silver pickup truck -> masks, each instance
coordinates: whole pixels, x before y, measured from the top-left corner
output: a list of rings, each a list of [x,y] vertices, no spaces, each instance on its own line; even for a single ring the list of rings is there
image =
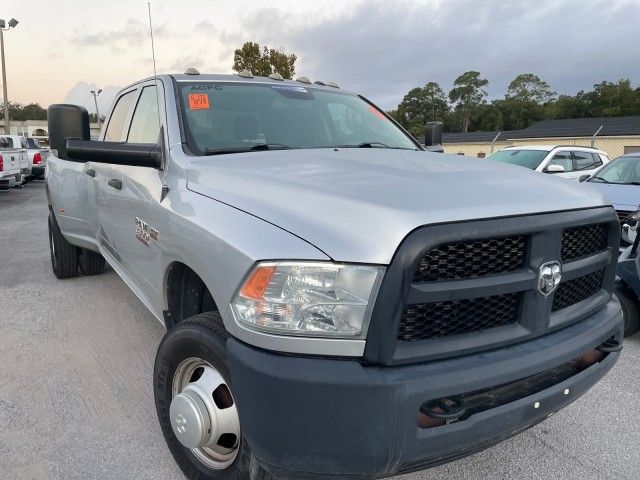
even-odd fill
[[[102,273],[106,261],[168,330],[157,351],[153,381],[157,413],[169,449],[188,479],[269,478],[377,478],[427,468],[477,451],[531,427],[578,398],[612,368],[622,347],[623,326],[619,302],[612,298],[620,228],[613,208],[599,193],[517,167],[428,152],[372,102],[330,83],[253,77],[248,71],[235,75],[202,75],[192,70],[188,74],[159,76],[134,83],[119,92],[98,141],[90,141],[87,110],[71,105],[51,105],[48,114],[52,153],[48,162],[49,229],[53,272],[59,278]]]
[[[12,143],[6,138],[0,137],[0,190],[7,190],[11,188],[22,184],[22,180],[20,163],[21,155],[20,150],[12,148]]]

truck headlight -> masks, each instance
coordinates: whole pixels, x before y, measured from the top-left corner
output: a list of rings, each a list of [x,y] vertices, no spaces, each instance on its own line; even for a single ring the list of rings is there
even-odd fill
[[[275,334],[320,337],[365,338],[371,312],[385,269],[379,266],[351,265],[326,262],[260,262],[254,268],[231,302],[231,308],[236,320],[242,325],[251,329]]]

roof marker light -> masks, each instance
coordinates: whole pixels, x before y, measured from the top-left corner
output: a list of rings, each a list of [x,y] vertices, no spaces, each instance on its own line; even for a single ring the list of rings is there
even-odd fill
[[[196,68],[190,67],[191,68],[187,68],[184,73],[186,75],[199,75],[200,73]]]
[[[284,77],[278,73],[276,71],[268,76],[268,78],[275,80],[282,81],[284,80]]]
[[[252,78],[255,76],[250,71],[245,69],[237,73],[238,76],[245,78]]]
[[[296,81],[302,83],[310,84],[312,83],[309,78],[304,76],[301,76],[297,78]]]
[[[340,88],[338,84],[337,83],[333,81],[328,81],[330,82],[326,82],[326,86],[328,86],[334,88]]]
[[[320,85],[322,86],[324,86],[327,85],[323,82],[318,80],[313,83],[315,84]]]

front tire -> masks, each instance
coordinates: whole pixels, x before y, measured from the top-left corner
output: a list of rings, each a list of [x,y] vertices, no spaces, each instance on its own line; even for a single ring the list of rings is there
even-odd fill
[[[640,320],[639,303],[633,294],[626,289],[616,286],[614,289],[614,293],[620,302],[622,309],[624,321],[624,337],[632,336],[640,330]]]
[[[193,480],[272,480],[271,476],[257,465],[241,432],[231,385],[225,345],[229,335],[224,328],[221,317],[216,311],[196,315],[180,323],[166,334],[158,347],[154,369],[154,391],[157,413],[164,437],[171,453],[186,477]]]
[[[49,239],[51,263],[54,275],[59,279],[71,278],[77,276],[78,272],[78,265],[77,261],[78,253],[77,248],[66,240],[62,234],[55,218],[52,212],[50,211],[48,221]]]

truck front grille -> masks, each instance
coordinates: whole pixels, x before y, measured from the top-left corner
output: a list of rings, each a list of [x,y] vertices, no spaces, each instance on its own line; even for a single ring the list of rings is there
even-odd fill
[[[414,282],[423,282],[469,278],[515,271],[523,268],[526,250],[526,244],[524,235],[497,238],[481,239],[472,241],[448,243],[437,247],[426,253],[416,271],[414,277]]]
[[[562,261],[565,262],[588,256],[601,251],[607,247],[607,224],[597,224],[568,229],[564,231],[562,236],[561,257]]]
[[[430,360],[485,350],[538,337],[582,320],[609,301],[615,275],[615,264],[619,240],[619,224],[613,209],[605,207],[597,209],[430,226],[415,230],[403,242],[387,271],[372,317],[365,354],[366,360],[391,364]],[[558,260],[562,266],[562,280],[556,291],[547,296],[538,290],[538,277],[541,264]]]
[[[582,301],[600,292],[602,285],[604,274],[604,268],[594,272],[575,279],[560,283],[554,296],[552,307],[552,311],[557,311],[573,305]]]
[[[504,294],[487,297],[411,305],[405,306],[398,334],[398,341],[405,342],[463,334],[514,323],[516,322],[520,297],[518,293]]]

